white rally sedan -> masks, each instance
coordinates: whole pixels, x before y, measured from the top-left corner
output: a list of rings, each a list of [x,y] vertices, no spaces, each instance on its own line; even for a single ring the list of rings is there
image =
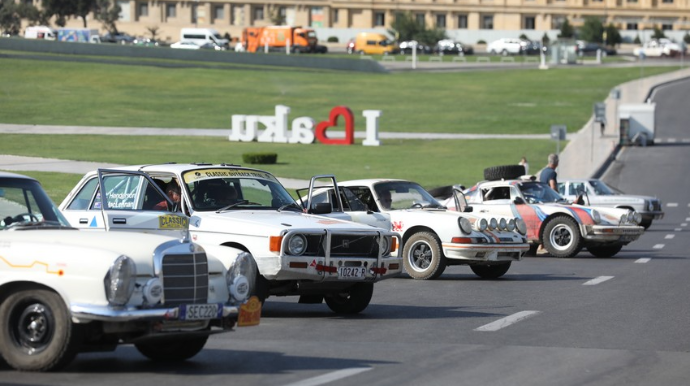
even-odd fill
[[[100,176],[105,193],[112,202],[105,210],[101,208],[98,171],[89,172],[74,188],[60,205],[60,209],[73,225],[85,229],[99,229],[110,227],[141,229],[140,224],[132,218],[141,210],[159,207],[173,207],[173,202],[161,206],[160,196],[170,185],[181,186],[179,209],[190,218],[190,230],[194,241],[204,246],[225,246],[249,252],[256,262],[259,272],[254,293],[263,301],[269,296],[299,296],[302,303],[326,303],[333,312],[348,314],[359,313],[367,307],[373,294],[374,283],[382,279],[398,275],[402,270],[401,260],[392,254],[399,244],[399,235],[387,230],[304,212],[276,178],[268,172],[229,164],[161,164],[123,167],[117,170],[101,171]],[[141,173],[151,177],[155,183],[145,183],[138,178]]]
[[[414,279],[434,279],[439,277],[448,265],[468,265],[475,274],[483,278],[494,279],[502,276],[508,271],[512,262],[521,260],[523,255],[529,248],[525,235],[526,229],[523,222],[509,217],[497,216],[492,219],[470,213],[449,212],[418,184],[410,181],[387,179],[370,179],[366,180],[345,181],[337,184],[341,191],[340,197],[347,212],[369,212],[380,213],[390,217],[392,230],[401,234],[403,240],[402,257],[405,270]],[[319,187],[308,197],[301,199],[309,202],[306,206],[317,205],[323,202],[335,202],[338,198],[334,193],[334,187]]]
[[[83,232],[72,228],[35,179],[15,174],[0,172],[0,357],[13,368],[26,371],[48,371],[63,368],[81,351],[112,351],[120,344],[133,344],[144,355],[155,360],[178,361],[192,357],[202,349],[211,334],[230,330],[236,325],[258,325],[261,307],[258,299],[247,301],[257,272],[248,253],[234,253],[229,249],[210,250],[190,241],[188,232],[183,232],[189,220],[179,214],[159,213],[160,229],[174,229],[185,237],[156,234],[113,232]]]

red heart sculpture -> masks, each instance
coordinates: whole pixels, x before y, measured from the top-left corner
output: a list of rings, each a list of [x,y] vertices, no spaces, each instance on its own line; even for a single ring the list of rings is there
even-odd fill
[[[347,106],[335,106],[330,112],[329,121],[322,121],[316,126],[315,135],[318,141],[324,144],[333,145],[352,145],[354,142],[354,117],[352,112]],[[330,127],[337,125],[338,116],[343,116],[345,120],[345,137],[341,139],[331,139],[326,136],[326,130]]]

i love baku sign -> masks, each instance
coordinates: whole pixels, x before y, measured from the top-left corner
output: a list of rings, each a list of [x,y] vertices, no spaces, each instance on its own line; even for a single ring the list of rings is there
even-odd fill
[[[317,140],[323,144],[334,145],[354,145],[354,114],[347,106],[337,106],[332,109],[327,120],[316,123],[311,117],[299,117],[294,119],[288,130],[288,115],[291,109],[287,106],[275,105],[275,116],[241,115],[232,115],[232,127],[229,140],[236,142],[253,142],[251,141],[278,143],[311,144]],[[366,146],[380,146],[378,135],[378,119],[382,112],[378,110],[364,110],[363,115],[366,120],[366,136],[362,144]],[[344,136],[328,137],[328,130],[332,128],[339,128],[344,124]]]

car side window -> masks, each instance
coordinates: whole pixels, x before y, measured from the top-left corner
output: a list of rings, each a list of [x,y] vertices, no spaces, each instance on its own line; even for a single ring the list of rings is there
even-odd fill
[[[146,197],[145,193],[148,182],[143,176],[137,175],[110,175],[103,177],[104,188],[106,193],[108,210],[142,210]],[[102,206],[101,199],[101,192],[98,192],[96,197],[90,209],[100,210]]]
[[[568,190],[568,195],[576,196],[585,192],[585,187],[583,183],[571,183]]]
[[[69,210],[84,210],[88,209],[92,199],[98,186],[98,179],[94,177],[86,183],[83,187],[77,194],[67,208]]]

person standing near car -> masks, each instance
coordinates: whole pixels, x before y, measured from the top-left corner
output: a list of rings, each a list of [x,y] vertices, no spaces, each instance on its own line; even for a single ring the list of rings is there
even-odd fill
[[[529,165],[526,157],[523,156],[518,164],[521,165],[524,167],[524,175],[528,175],[529,173]]]
[[[546,167],[541,171],[539,179],[542,183],[546,183],[549,186],[556,191],[558,191],[557,182],[557,174],[556,169],[559,163],[559,159],[558,155],[551,153],[548,157],[548,163]]]

